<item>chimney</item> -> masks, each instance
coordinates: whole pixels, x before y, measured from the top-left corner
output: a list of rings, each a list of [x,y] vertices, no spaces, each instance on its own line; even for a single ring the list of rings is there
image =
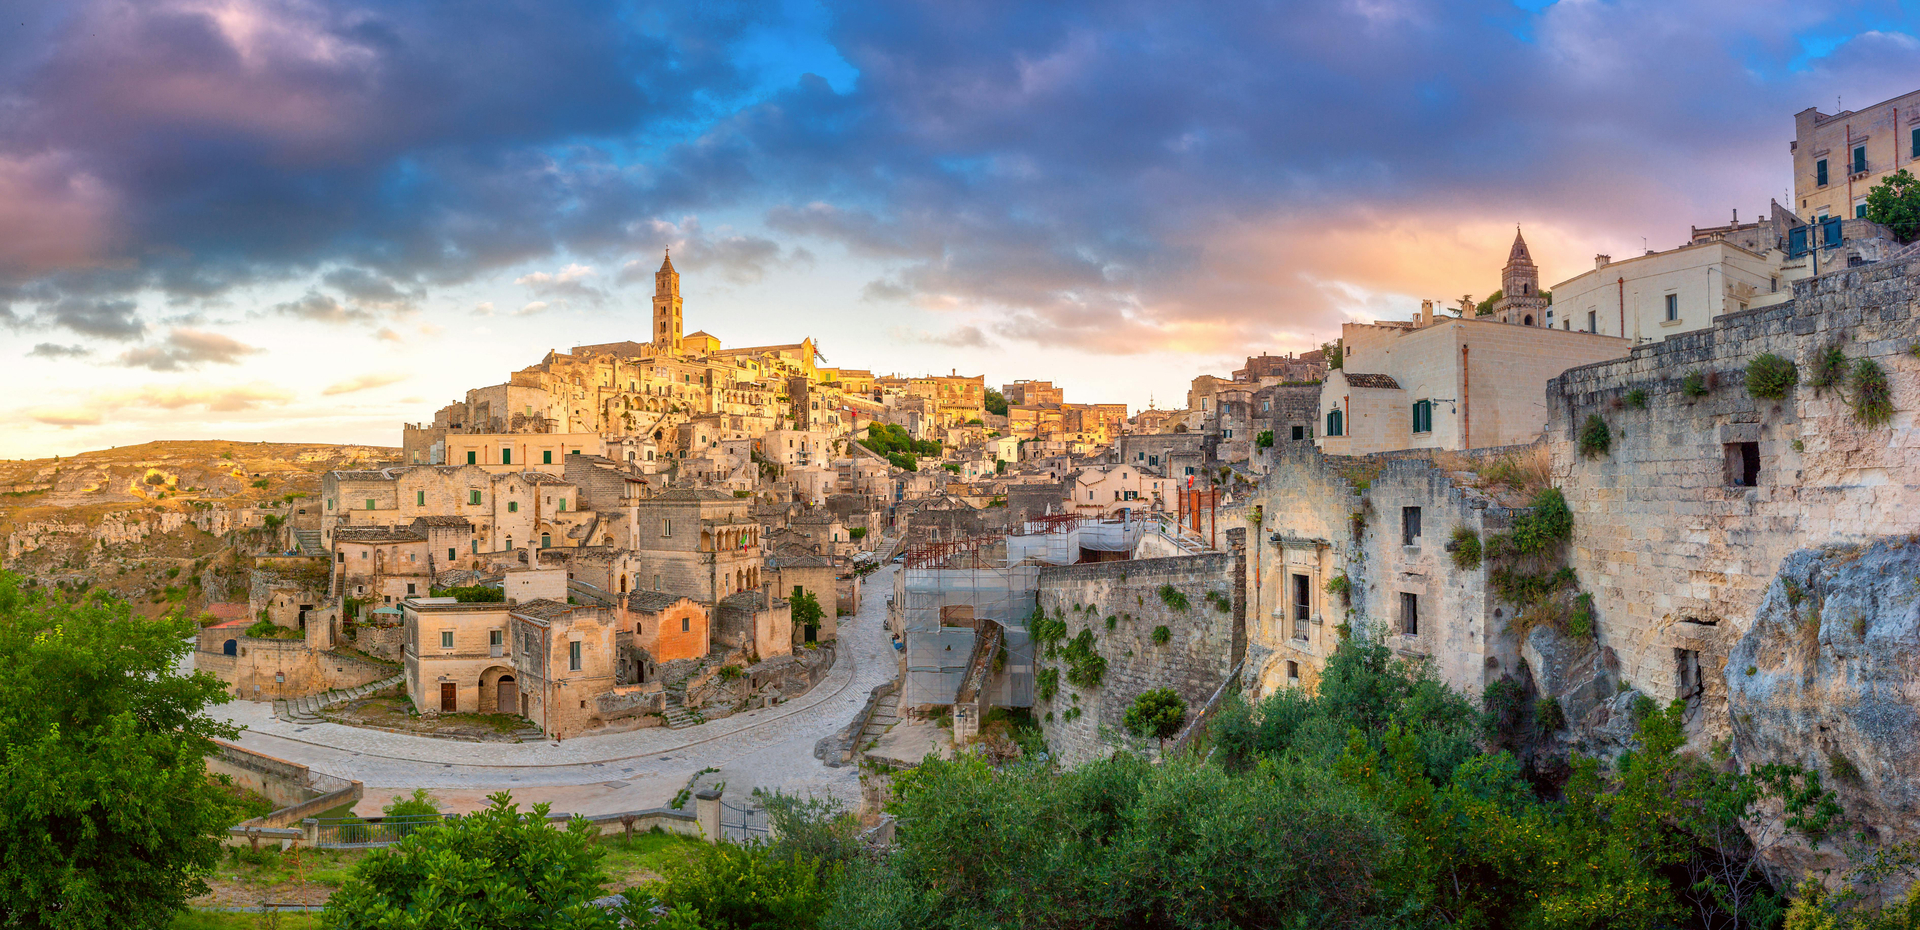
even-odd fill
[[[1737,208],[1732,208],[1732,225],[1737,226],[1738,224],[1738,213]]]
[[[1596,254],[1595,259],[1595,266],[1596,270],[1606,267],[1611,261],[1611,256],[1606,254]]]
[[[1421,309],[1418,321],[1419,326],[1423,328],[1433,325],[1433,301],[1429,299],[1421,301]]]

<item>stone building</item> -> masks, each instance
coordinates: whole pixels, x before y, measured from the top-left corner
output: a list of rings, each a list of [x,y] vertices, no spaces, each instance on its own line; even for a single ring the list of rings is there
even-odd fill
[[[1517,227],[1516,236],[1507,262],[1502,271],[1502,297],[1492,305],[1492,319],[1497,322],[1515,325],[1545,327],[1549,325],[1547,316],[1549,304],[1548,299],[1541,294],[1539,270],[1531,259],[1530,251]]]
[[[1896,170],[1910,169],[1920,152],[1920,91],[1914,91],[1859,109],[1826,114],[1811,106],[1795,115],[1795,140],[1789,145],[1793,163],[1795,213],[1815,221],[1831,217],[1853,218],[1864,217],[1866,193]]]
[[[1136,513],[1165,511],[1169,508],[1174,489],[1173,482],[1157,470],[1130,463],[1122,463],[1083,469],[1072,476],[1068,503],[1071,512],[1093,517],[1113,517],[1124,511]]]
[[[760,587],[761,563],[760,525],[750,514],[751,501],[708,490],[677,489],[631,504],[632,530],[627,547],[633,554],[632,581],[629,590],[682,594],[712,604],[734,593]]]
[[[1347,324],[1342,327],[1343,367],[1330,372],[1320,391],[1321,433],[1315,443],[1327,454],[1351,455],[1403,449],[1459,449],[1529,442],[1536,438],[1546,422],[1541,400],[1546,382],[1572,366],[1624,356],[1632,342],[1616,337],[1510,325],[1486,319],[1434,318],[1429,304],[1413,323]]]
[[[508,639],[513,643],[512,656],[517,683],[499,682],[495,704],[507,713],[510,686],[517,691],[521,715],[534,722],[550,738],[565,738],[605,725],[599,713],[599,698],[616,687],[618,659],[615,646],[616,626],[609,609],[542,599],[516,605],[508,612]],[[481,679],[482,702],[488,686],[486,672]]]
[[[622,676],[626,683],[643,683],[652,680],[655,664],[703,658],[712,651],[711,615],[708,607],[684,596],[651,592],[636,592],[626,596],[620,603],[617,621],[624,644],[637,652],[631,674]]]
[[[831,640],[837,637],[837,618],[839,614],[838,573],[832,558],[799,546],[784,546],[775,549],[767,560],[768,576],[775,590],[789,596],[802,590],[811,594],[819,604],[822,614],[818,629],[806,630],[796,624],[793,633],[796,643]]]
[[[1615,261],[1609,256],[1596,256],[1594,268],[1553,286],[1554,306],[1547,310],[1549,328],[1558,320],[1559,329],[1627,337],[1637,343],[1661,340],[1677,334],[1708,327],[1719,316],[1790,299],[1792,279],[1804,276],[1783,268],[1787,253],[1782,242],[1751,249],[1724,238],[1706,238],[1677,248]]]

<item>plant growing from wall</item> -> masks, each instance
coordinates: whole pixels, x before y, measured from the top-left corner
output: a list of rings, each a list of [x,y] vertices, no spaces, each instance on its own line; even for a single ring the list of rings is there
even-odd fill
[[[1171,637],[1170,628],[1164,625],[1159,625],[1151,632],[1151,641],[1157,645],[1165,645],[1169,642]]]
[[[1047,668],[1035,673],[1035,682],[1036,694],[1042,701],[1050,701],[1057,695],[1059,682],[1059,669]]]
[[[1588,416],[1579,436],[1579,449],[1583,457],[1590,459],[1601,457],[1609,453],[1611,442],[1611,431],[1599,414],[1595,413]]]
[[[1697,399],[1707,396],[1709,392],[1706,375],[1702,370],[1696,369],[1687,373],[1683,380],[1682,387],[1682,394],[1689,399]]]
[[[1645,410],[1648,404],[1648,392],[1642,388],[1634,388],[1626,394],[1626,403],[1628,407],[1639,410]]]
[[[1257,436],[1255,442],[1256,448],[1264,449],[1272,447],[1274,443],[1273,430],[1263,430]]]
[[[1352,601],[1352,586],[1348,577],[1344,573],[1330,577],[1325,585],[1325,589],[1328,594],[1338,596],[1344,606],[1350,606]]]
[[[1482,563],[1483,555],[1481,540],[1478,534],[1467,526],[1457,526],[1452,533],[1447,547],[1456,568],[1467,571],[1478,569]]]
[[[1057,654],[1057,645],[1066,635],[1066,625],[1063,619],[1048,618],[1041,607],[1036,606],[1034,613],[1029,617],[1029,633],[1034,644],[1045,649],[1046,657],[1051,658]]]
[[[1809,383],[1817,390],[1840,387],[1847,377],[1848,365],[1844,351],[1835,343],[1820,351],[1815,357]]]
[[[1170,584],[1162,584],[1158,590],[1158,596],[1163,603],[1172,609],[1183,612],[1189,610],[1190,603],[1186,595]]]
[[[1777,354],[1764,353],[1753,358],[1746,368],[1746,388],[1749,395],[1757,399],[1782,400],[1798,382],[1798,370],[1793,362]]]
[[[1891,420],[1893,412],[1890,384],[1882,366],[1871,359],[1863,358],[1856,361],[1852,367],[1851,380],[1854,393],[1852,408],[1856,421],[1866,428],[1873,429],[1884,425]]]
[[[1223,613],[1232,612],[1232,597],[1225,592],[1221,591],[1209,591],[1205,596],[1207,602]]]
[[[1108,615],[1105,619],[1105,623],[1107,630],[1112,631],[1117,627],[1118,617],[1114,615]]]
[[[1096,688],[1102,683],[1108,662],[1096,652],[1094,635],[1091,630],[1083,630],[1061,649],[1061,656],[1067,664],[1066,679],[1068,683],[1080,688]]]

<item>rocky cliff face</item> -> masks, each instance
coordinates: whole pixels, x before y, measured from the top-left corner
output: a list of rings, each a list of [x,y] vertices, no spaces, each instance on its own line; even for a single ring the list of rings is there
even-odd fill
[[[286,550],[293,544],[293,530],[318,527],[320,477],[328,470],[396,459],[398,450],[375,447],[211,441],[154,442],[60,458],[0,463],[0,536],[4,536],[4,568],[43,583],[78,589],[98,587],[133,601],[136,608],[149,614],[178,609],[196,613],[211,603],[246,600],[246,556]]]
[[[1826,785],[1836,791],[1856,829],[1874,843],[1895,843],[1920,837],[1920,541],[1898,536],[1863,545],[1799,551],[1789,556],[1767,590],[1749,630],[1731,649],[1725,673],[1735,755],[1744,766],[1786,762],[1820,773]],[[1820,867],[1840,849],[1818,856],[1801,849],[1790,865]]]

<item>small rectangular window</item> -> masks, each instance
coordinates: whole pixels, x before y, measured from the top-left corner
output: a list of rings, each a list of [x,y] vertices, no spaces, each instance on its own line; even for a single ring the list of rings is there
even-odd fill
[[[416,491],[416,506],[425,506],[425,495],[424,491]]]
[[[1423,399],[1414,403],[1412,407],[1412,432],[1417,433],[1427,433],[1432,431],[1432,401]]]
[[[558,501],[557,511],[567,511],[567,500],[561,497]]]
[[[511,449],[507,448],[503,448],[501,451],[501,464],[506,465],[512,464],[512,456]]]
[[[686,617],[682,617],[682,632],[690,632],[690,618]]]
[[[476,464],[477,456],[477,452],[471,450],[466,453],[467,464],[472,465]]]
[[[1400,594],[1401,602],[1401,631],[1404,636],[1417,636],[1419,632],[1419,609],[1418,594],[1404,592]]]
[[[1853,150],[1853,160],[1852,173],[1857,174],[1866,172],[1868,169],[1866,145],[1855,146]]]
[[[662,518],[662,531],[661,535],[664,537],[671,537],[672,533],[672,527],[671,518]]]
[[[582,643],[578,641],[573,641],[569,643],[569,670],[574,671],[579,671],[582,667]]]
[[[366,509],[371,511],[376,509],[376,500],[370,498],[366,500]]]
[[[508,512],[513,513],[518,512],[518,501],[509,501],[508,506]]]
[[[1296,425],[1291,428],[1291,439],[1294,441],[1300,441],[1304,440],[1304,426]]]
[[[543,464],[552,464],[552,454],[551,450],[543,450],[542,454],[543,458]]]
[[[440,635],[441,641],[441,648],[446,649],[450,649],[454,648],[454,633],[451,631],[442,631]]]
[[[491,630],[489,633],[489,645],[494,646],[502,645],[503,641],[503,631],[499,630]]]
[[[1912,129],[1911,138],[1910,158],[1920,158],[1920,128]]]
[[[457,549],[454,547],[449,547],[447,551],[448,555],[447,557],[449,561],[457,560]]]
[[[1760,468],[1759,444],[1754,442],[1725,443],[1726,482],[1729,486],[1748,487],[1757,487]]]
[[[1421,521],[1422,516],[1420,507],[1403,507],[1403,546],[1414,546],[1419,544],[1422,533]]]
[[[1588,314],[1587,325],[1587,332],[1592,333],[1597,333],[1597,311],[1590,310]]]
[[[1855,205],[1855,212],[1856,218],[1866,218],[1867,212],[1867,206],[1864,201]]]
[[[1289,684],[1297,685],[1299,681],[1299,666],[1297,661],[1288,661],[1286,664],[1286,673]]]
[[[1668,321],[1677,321],[1679,318],[1678,305],[1678,295],[1671,293],[1665,295],[1665,319]]]
[[[481,505],[481,491],[477,490],[470,490],[469,499],[469,505]]]
[[[1828,159],[1820,159],[1816,162],[1815,169],[1815,178],[1817,186],[1824,186],[1829,183],[1828,170]]]
[[[416,594],[416,585],[413,583],[407,583],[407,594],[412,595]]]
[[[470,540],[471,552],[477,555],[478,551],[478,540]]]

